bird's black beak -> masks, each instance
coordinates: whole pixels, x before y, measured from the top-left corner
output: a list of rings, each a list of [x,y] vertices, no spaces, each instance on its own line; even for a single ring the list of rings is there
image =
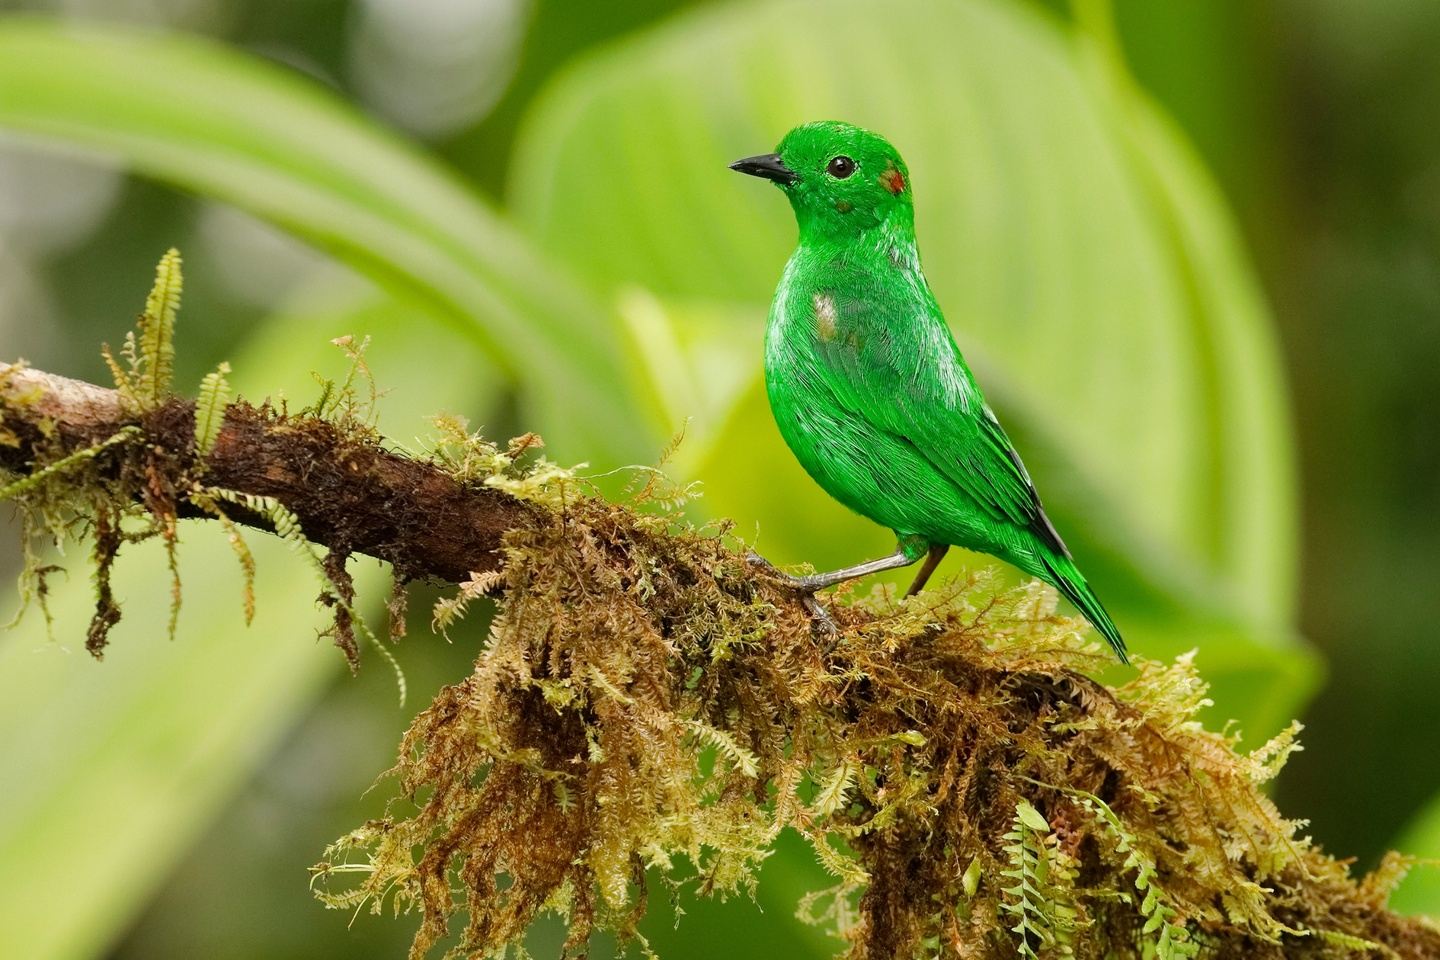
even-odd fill
[[[782,185],[790,185],[798,180],[797,174],[783,163],[779,155],[774,153],[754,156],[738,160],[729,165],[730,169],[749,175],[764,178]]]

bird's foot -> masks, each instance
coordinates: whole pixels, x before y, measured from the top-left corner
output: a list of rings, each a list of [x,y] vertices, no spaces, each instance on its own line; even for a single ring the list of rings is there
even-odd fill
[[[745,560],[746,564],[751,567],[782,578],[786,576],[770,562],[758,553],[752,551],[746,554]]]
[[[839,633],[838,627],[826,609],[815,597],[813,592],[802,594],[801,599],[802,604],[811,617],[811,628],[814,635],[821,638],[833,640]]]
[[[812,629],[817,635],[832,638],[838,635],[838,627],[826,609],[814,596],[817,591],[832,584],[825,578],[817,575],[797,576],[785,573],[757,553],[751,552],[746,557],[747,564],[782,582],[798,595],[801,603],[812,619]]]
[[[751,552],[745,558],[748,565],[787,585],[790,589],[799,594],[811,594],[830,585],[831,581],[820,575],[797,576],[783,572],[769,561],[757,553]]]

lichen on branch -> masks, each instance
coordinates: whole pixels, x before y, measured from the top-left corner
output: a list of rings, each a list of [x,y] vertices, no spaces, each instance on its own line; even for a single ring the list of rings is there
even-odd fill
[[[1113,689],[1089,678],[1107,660],[1082,623],[1055,615],[1053,595],[1037,583],[1005,590],[983,574],[903,600],[881,588],[833,607],[839,634],[816,633],[804,606],[783,582],[753,565],[725,525],[695,527],[672,509],[693,492],[646,470],[623,502],[604,501],[576,474],[535,458],[534,435],[494,445],[447,417],[428,456],[399,456],[374,431],[361,346],[345,340],[353,374],[301,414],[231,399],[223,367],[205,379],[198,404],[168,392],[179,262],[163,263],[148,318],[111,390],[15,366],[0,367],[0,467],[32,530],[47,536],[91,537],[98,595],[91,640],[96,654],[120,612],[107,578],[124,542],[161,535],[174,550],[181,518],[221,522],[248,570],[241,526],[281,535],[315,568],[340,647],[354,659],[364,626],[344,561],[362,552],[394,565],[393,611],[403,611],[406,582],[424,577],[458,585],[433,611],[440,631],[490,597],[499,608],[473,670],[415,718],[389,777],[396,791],[387,814],[338,839],[314,870],[315,891],[330,906],[419,912],[412,958],[428,956],[452,933],[456,958],[517,954],[526,929],[546,910],[568,918],[567,956],[584,956],[597,929],[640,944],[648,877],[697,895],[747,894],[781,830],[802,834],[835,882],[798,905],[803,916],[834,928],[850,957],[1089,958],[1440,956],[1440,929],[1387,911],[1384,900],[1409,863],[1393,856],[1363,880],[1308,842],[1263,793],[1294,745],[1295,727],[1250,754],[1196,719],[1206,693],[1191,656],[1166,664],[1139,660],[1131,680]],[[47,565],[38,556],[29,564],[40,601]]]

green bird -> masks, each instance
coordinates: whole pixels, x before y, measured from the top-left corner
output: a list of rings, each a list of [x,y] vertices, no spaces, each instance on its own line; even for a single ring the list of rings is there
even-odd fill
[[[799,125],[785,136],[774,153],[745,158],[730,165],[733,170],[774,181],[789,199],[798,223],[799,241],[785,268],[771,307],[765,341],[765,375],[770,404],[782,437],[810,476],[841,504],[895,531],[899,543],[893,555],[831,572],[789,578],[823,618],[812,593],[850,579],[925,560],[908,593],[921,590],[951,545],[992,555],[1054,586],[1080,610],[1125,662],[1126,649],[1119,631],[1087,583],[1042,506],[1028,472],[969,371],[921,269],[914,227],[913,191],[907,167],[894,147],[880,135],[847,123],[828,121]]]

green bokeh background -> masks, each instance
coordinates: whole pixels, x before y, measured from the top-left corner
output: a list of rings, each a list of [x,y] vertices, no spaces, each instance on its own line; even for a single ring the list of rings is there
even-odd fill
[[[1440,123],[1440,7],[1431,0],[978,0],[805,4],[222,0],[0,2],[0,357],[99,380],[98,343],[122,336],[167,245],[188,255],[177,368],[185,384],[228,357],[245,396],[313,397],[312,370],[341,370],[331,336],[369,334],[387,434],[410,444],[432,411],[463,411],[497,438],[537,426],[562,460],[605,468],[652,458],[684,419],[692,421],[674,469],[708,485],[697,514],[727,514],[779,561],[843,562],[886,549],[886,536],[827,502],[779,449],[754,383],[765,302],[792,236],[780,198],[723,170],[726,160],[767,149],[792,122],[837,113],[893,135],[918,184],[922,252],[948,316],[1076,551],[1141,653],[1171,655],[1194,646],[1215,690],[1214,721],[1237,717],[1251,743],[1300,715],[1308,729],[1275,792],[1326,848],[1369,865],[1389,846],[1440,857],[1440,736],[1432,706],[1440,670],[1440,523]],[[350,678],[314,634],[313,586],[292,559],[262,542],[258,624],[239,628],[238,577],[215,530],[185,530],[187,599],[176,642],[163,640],[165,582],[141,550],[120,563],[127,616],[103,665],[81,650],[87,591],[77,555],[52,642],[33,616],[0,644],[0,957],[402,957],[414,921],[327,913],[308,896],[306,870],[329,840],[383,807],[386,786],[364,794],[410,716],[440,684],[462,677],[485,635],[479,618],[444,642],[427,636],[422,592],[402,656],[413,698],[403,711],[383,666]],[[801,845],[785,842],[765,866],[757,903],[684,903],[680,924],[662,895],[646,928],[664,957],[829,956],[837,944],[790,918],[800,894],[822,880]],[[1403,908],[1440,916],[1440,872],[1419,872],[1398,895]],[[384,572],[362,563],[362,581],[383,597]]]

